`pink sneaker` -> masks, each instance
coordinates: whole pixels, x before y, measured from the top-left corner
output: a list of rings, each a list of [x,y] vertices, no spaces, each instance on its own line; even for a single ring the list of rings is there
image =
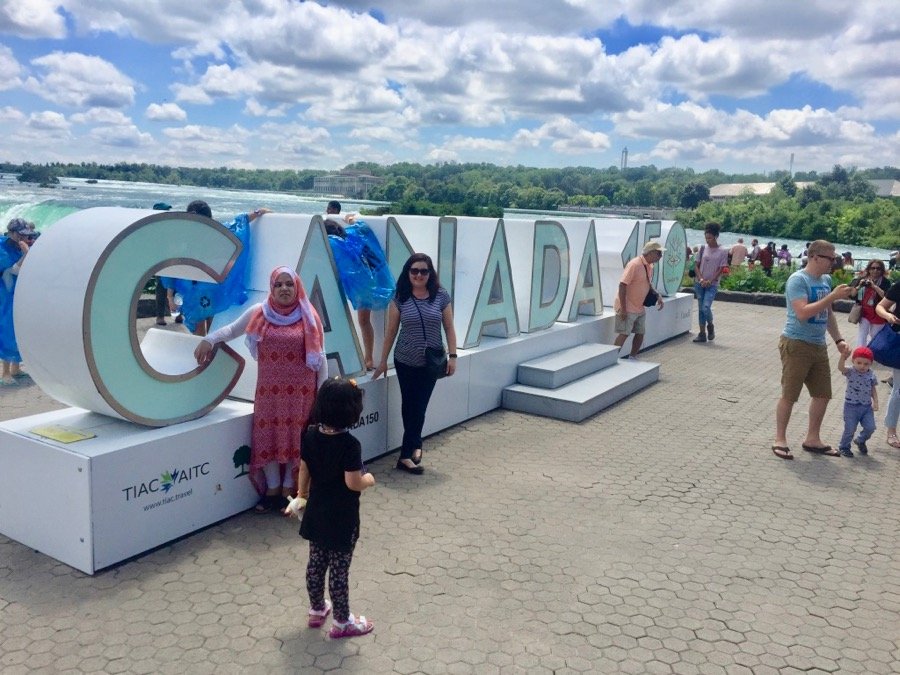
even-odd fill
[[[363,616],[355,617],[351,612],[348,622],[343,624],[334,621],[329,633],[329,638],[336,639],[350,637],[361,636],[371,632],[374,628],[374,624]]]
[[[322,626],[330,613],[332,608],[332,605],[330,601],[326,599],[325,602],[325,608],[321,610],[310,609],[308,613],[308,626],[311,628],[318,628]]]

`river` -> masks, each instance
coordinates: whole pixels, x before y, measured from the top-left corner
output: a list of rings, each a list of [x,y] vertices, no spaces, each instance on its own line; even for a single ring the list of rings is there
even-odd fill
[[[19,183],[11,173],[0,176],[0,231],[5,230],[5,225],[12,217],[21,217],[34,222],[39,230],[45,229],[64,216],[81,209],[103,206],[116,206],[146,209],[158,202],[165,202],[177,210],[184,209],[189,202],[195,199],[202,199],[208,202],[215,217],[221,220],[228,220],[236,214],[264,206],[279,212],[296,213],[324,213],[328,198],[314,198],[278,192],[233,190],[136,182],[102,180],[96,183],[88,183],[85,179],[61,178],[59,185],[53,188],[41,188],[36,185]],[[855,259],[862,260],[877,258],[887,261],[890,252],[883,249],[836,243],[837,251],[850,251]],[[343,211],[355,211],[385,204],[383,202],[342,200]],[[721,245],[728,246],[736,243],[738,237],[743,237],[748,247],[753,235],[723,232],[720,238]],[[777,245],[786,244],[793,255],[799,255],[805,246],[805,241],[783,238],[777,238]],[[687,230],[687,242],[691,246],[704,244],[703,231]],[[563,215],[542,211],[532,214],[542,218]],[[517,212],[509,215],[513,219],[527,217],[529,213]],[[760,237],[760,242],[763,246],[769,239]]]

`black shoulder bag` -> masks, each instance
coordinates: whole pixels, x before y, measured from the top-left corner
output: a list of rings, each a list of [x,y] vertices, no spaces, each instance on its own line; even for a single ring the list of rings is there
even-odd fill
[[[416,298],[410,295],[419,314],[423,333],[423,340],[426,345],[424,349],[425,367],[429,374],[437,379],[445,377],[447,373],[448,362],[448,358],[443,347],[436,348],[427,346],[427,335],[425,329],[423,317]]]
[[[650,275],[649,271],[645,266],[645,270],[648,278],[648,282],[651,282],[651,286],[643,302],[643,306],[647,307],[651,307],[657,304],[659,297],[655,290],[653,289]]]

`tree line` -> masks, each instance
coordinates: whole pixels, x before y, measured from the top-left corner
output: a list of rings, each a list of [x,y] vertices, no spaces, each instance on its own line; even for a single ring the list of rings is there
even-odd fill
[[[391,202],[384,212],[431,215],[453,214],[498,217],[507,209],[555,210],[566,205],[588,207],[631,206],[681,209],[677,217],[688,227],[699,228],[710,220],[720,221],[725,229],[766,237],[778,236],[802,239],[828,238],[845,243],[895,248],[900,242],[900,205],[896,198],[877,199],[869,179],[900,179],[900,168],[846,169],[837,164],[829,173],[798,172],[792,177],[786,172],[730,174],[715,170],[698,173],[689,168],[658,168],[652,165],[624,168],[499,166],[486,163],[457,163],[423,164],[403,162],[385,166],[366,161],[349,164],[344,170],[365,171],[384,180],[370,190],[367,198]],[[18,174],[35,182],[53,182],[56,176],[147,182],[245,190],[296,192],[312,191],[314,178],[331,172],[320,170],[286,170],[175,167],[125,162],[109,165],[83,162],[79,164],[56,163],[41,165],[0,163],[0,171]],[[777,182],[777,187],[767,196],[744,195],[725,202],[709,202],[709,188],[719,183]],[[796,182],[814,183],[800,190]]]

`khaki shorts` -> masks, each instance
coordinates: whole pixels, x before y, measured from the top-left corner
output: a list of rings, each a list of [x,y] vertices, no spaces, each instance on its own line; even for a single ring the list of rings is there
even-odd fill
[[[826,345],[818,345],[781,336],[779,346],[782,363],[782,397],[791,402],[797,402],[804,383],[812,398],[832,399],[831,373]]]
[[[646,313],[627,313],[624,320],[617,313],[615,319],[615,324],[614,329],[617,334],[628,334],[632,333],[642,335],[645,333],[645,319]]]

